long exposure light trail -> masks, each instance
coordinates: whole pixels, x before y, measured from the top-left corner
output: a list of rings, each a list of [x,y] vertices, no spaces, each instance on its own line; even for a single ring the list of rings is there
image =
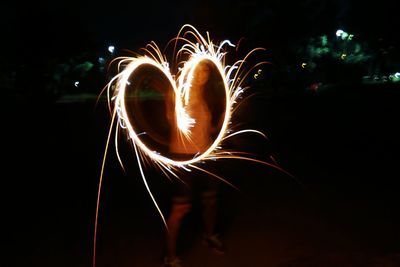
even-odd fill
[[[207,32],[207,39],[200,34],[193,26],[187,24],[181,28],[176,38],[172,39],[175,43],[172,66],[156,44],[152,42],[143,49],[143,54],[132,57],[123,57],[117,58],[113,61],[118,63],[118,74],[114,76],[104,89],[107,93],[109,107],[112,118],[103,159],[98,189],[95,221],[94,240],[93,267],[95,266],[97,229],[101,191],[107,152],[113,131],[115,134],[115,148],[118,159],[123,168],[123,163],[118,151],[118,135],[119,131],[125,131],[132,142],[140,173],[144,184],[165,225],[166,223],[164,216],[155,199],[147,182],[143,166],[143,162],[151,162],[167,176],[172,176],[179,179],[179,175],[175,172],[179,169],[186,171],[196,169],[234,186],[221,177],[197,165],[202,162],[226,158],[252,161],[270,166],[285,172],[285,171],[275,164],[259,160],[247,153],[229,151],[224,148],[223,141],[243,133],[255,133],[265,137],[263,133],[257,130],[249,129],[233,130],[236,128],[232,124],[232,117],[241,99],[242,94],[249,87],[244,87],[243,83],[252,70],[268,62],[260,62],[249,68],[243,68],[246,61],[254,52],[265,50],[261,48],[256,48],[252,50],[243,58],[230,65],[224,65],[227,53],[227,47],[235,47],[230,41],[226,40],[217,45],[212,42]],[[222,124],[218,133],[209,147],[188,159],[176,159],[168,155],[149,147],[141,138],[144,133],[138,131],[130,120],[125,102],[127,87],[130,83],[129,78],[141,67],[148,66],[160,72],[168,81],[174,92],[175,100],[175,113],[178,131],[182,138],[194,142],[196,137],[192,135],[191,130],[197,119],[191,117],[186,107],[191,95],[191,83],[197,66],[204,62],[211,65],[217,70],[224,87],[224,108]],[[183,43],[177,51],[179,41]]]

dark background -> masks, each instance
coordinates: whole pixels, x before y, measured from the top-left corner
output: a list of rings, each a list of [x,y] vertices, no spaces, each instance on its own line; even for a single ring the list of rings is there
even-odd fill
[[[183,23],[193,24],[202,34],[209,30],[212,39],[219,41],[228,39],[235,43],[245,38],[239,54],[229,53],[233,62],[255,47],[265,47],[267,52],[253,56],[251,63],[267,59],[272,65],[263,67],[261,78],[247,81],[252,86],[248,94],[256,94],[243,102],[234,119],[241,127],[258,129],[268,134],[268,141],[253,135],[244,135],[227,143],[227,147],[256,153],[261,160],[270,160],[271,154],[282,168],[294,175],[294,179],[272,168],[244,162],[221,161],[218,172],[241,187],[242,195],[226,187],[222,189],[220,223],[234,251],[221,261],[202,254],[192,245],[196,216],[194,212],[186,223],[182,250],[190,266],[331,266],[400,266],[398,195],[399,132],[398,127],[400,83],[379,81],[372,83],[361,82],[361,76],[387,75],[400,71],[398,52],[399,4],[388,1],[370,2],[358,1],[206,1],[111,1],[50,1],[2,3],[1,80],[4,113],[3,132],[4,153],[1,197],[6,266],[91,266],[93,227],[98,181],[110,120],[105,101],[94,102],[108,79],[107,71],[98,65],[85,75],[69,74],[54,82],[58,66],[65,64],[72,66],[85,61],[96,62],[98,57],[112,57],[123,53],[125,49],[136,51],[153,40],[161,47],[177,34]],[[126,173],[118,164],[113,147],[108,154],[100,220],[98,266],[156,266],[162,252],[163,225],[142,183],[129,144],[121,141],[121,153],[126,164]],[[333,36],[338,28],[351,32],[368,47],[368,52],[376,62],[389,62],[387,69],[372,67],[355,79],[345,78],[353,75],[353,65],[324,65],[318,76],[308,75],[296,69],[303,61],[302,49],[310,38],[324,35]],[[168,212],[168,193],[162,189],[169,183],[150,167],[146,172],[164,211]],[[117,51],[113,56],[106,53],[108,45],[114,45]],[[326,86],[314,91],[311,85],[320,82]],[[334,73],[326,80],[319,78],[322,74]],[[78,78],[81,82],[79,89],[72,85]]]
[[[142,1],[119,1],[112,3],[101,3],[97,1],[49,1],[27,2],[16,1],[3,7],[4,35],[8,37],[1,43],[14,53],[6,53],[10,56],[18,56],[19,64],[23,58],[74,55],[88,50],[102,47],[110,43],[125,48],[135,50],[153,40],[160,44],[164,44],[174,36],[182,25],[188,23],[193,25],[202,32],[210,31],[216,40],[229,39],[234,41],[244,37],[255,43],[260,43],[269,50],[278,58],[276,50],[282,49],[281,53],[286,55],[285,48],[302,39],[320,34],[333,32],[340,28],[360,34],[370,42],[383,38],[398,45],[396,30],[400,24],[396,16],[398,5],[395,1],[368,2],[358,1],[252,1],[176,1],[168,2],[160,1],[149,3]]]

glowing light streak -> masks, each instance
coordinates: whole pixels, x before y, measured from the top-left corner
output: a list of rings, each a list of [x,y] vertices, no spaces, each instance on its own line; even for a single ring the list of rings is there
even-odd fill
[[[106,155],[108,150],[112,129],[115,123],[115,148],[118,159],[123,168],[123,164],[119,155],[117,143],[118,132],[122,130],[127,132],[131,140],[144,184],[165,225],[165,219],[149,187],[144,174],[143,162],[151,162],[156,166],[170,179],[169,174],[178,179],[180,178],[174,171],[181,169],[188,171],[196,169],[223,181],[235,188],[236,187],[224,179],[196,165],[206,161],[227,158],[245,160],[259,163],[273,167],[284,172],[286,172],[275,164],[262,161],[241,152],[224,152],[222,142],[237,135],[245,133],[255,133],[265,137],[263,133],[257,130],[247,129],[237,131],[233,130],[231,119],[240,98],[247,87],[243,87],[242,84],[253,69],[269,62],[261,62],[251,67],[248,71],[244,71],[244,65],[249,56],[257,51],[263,51],[263,47],[251,50],[243,59],[237,61],[233,64],[225,66],[226,46],[235,47],[229,40],[222,41],[219,45],[215,45],[210,39],[207,32],[207,40],[192,25],[183,25],[175,39],[175,50],[179,40],[184,43],[177,52],[172,55],[175,60],[181,56],[186,56],[185,60],[177,62],[175,75],[171,74],[170,66],[163,54],[156,44],[152,42],[142,49],[144,53],[133,57],[122,57],[114,59],[113,62],[118,61],[118,73],[102,91],[106,90],[109,108],[112,118],[105,149],[99,183],[96,209],[94,239],[93,265],[95,267],[97,227],[101,188],[103,179]],[[140,136],[145,133],[137,133],[129,120],[124,100],[127,87],[130,83],[128,79],[139,67],[147,65],[156,68],[165,76],[174,90],[175,98],[175,114],[182,137],[190,139],[190,130],[196,122],[194,118],[190,117],[185,109],[190,97],[191,82],[196,67],[203,62],[211,62],[217,70],[224,84],[225,96],[225,107],[224,116],[221,128],[216,138],[207,150],[196,154],[191,159],[183,160],[176,160],[151,149],[141,140]],[[108,50],[113,53],[115,48],[111,45]],[[256,76],[261,74],[260,68]],[[187,32],[182,31],[189,27]],[[189,37],[195,38],[193,42]]]

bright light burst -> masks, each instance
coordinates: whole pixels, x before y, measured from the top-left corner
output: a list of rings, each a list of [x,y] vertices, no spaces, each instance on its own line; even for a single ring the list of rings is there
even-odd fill
[[[255,52],[265,50],[261,48],[252,49],[243,59],[237,61],[231,65],[225,65],[225,60],[227,53],[227,47],[236,47],[228,39],[218,44],[214,44],[207,32],[207,38],[203,37],[192,25],[184,25],[174,39],[175,43],[173,57],[177,68],[172,70],[170,65],[156,43],[152,42],[143,49],[143,54],[132,57],[126,57],[116,58],[113,62],[118,61],[118,73],[105,88],[108,97],[110,110],[112,118],[105,150],[99,184],[95,222],[94,245],[93,266],[95,266],[95,258],[98,214],[101,188],[106,157],[113,129],[115,129],[115,147],[117,156],[122,166],[122,162],[118,152],[118,131],[125,131],[129,136],[134,148],[134,152],[138,162],[140,172],[145,186],[165,225],[165,219],[147,183],[143,168],[143,160],[149,160],[167,176],[171,175],[178,179],[177,170],[182,169],[186,171],[196,169],[234,186],[222,178],[198,166],[200,162],[225,158],[247,160],[265,164],[285,172],[275,164],[259,160],[244,153],[228,151],[223,149],[223,142],[227,139],[248,132],[259,134],[265,137],[263,133],[257,130],[250,129],[234,130],[231,119],[244,91],[249,88],[242,85],[253,69],[268,62],[260,62],[245,70],[244,66],[249,56]],[[151,149],[141,140],[141,133],[137,132],[129,120],[125,103],[125,95],[130,75],[141,66],[150,65],[163,73],[173,88],[175,95],[175,111],[177,126],[183,138],[191,138],[191,129],[195,123],[195,119],[190,117],[185,107],[190,97],[191,82],[196,67],[203,61],[211,62],[216,68],[223,81],[225,93],[225,108],[223,122],[218,134],[212,144],[204,152],[196,154],[193,158],[184,160],[176,160]],[[183,42],[179,50],[175,53],[179,42]],[[184,60],[179,61],[183,56]]]

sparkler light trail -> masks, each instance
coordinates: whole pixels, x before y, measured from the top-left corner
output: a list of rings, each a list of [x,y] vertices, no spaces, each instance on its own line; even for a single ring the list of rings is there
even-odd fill
[[[229,151],[223,148],[224,141],[237,135],[245,133],[255,133],[265,137],[262,132],[252,129],[244,129],[236,131],[231,123],[233,114],[238,106],[243,93],[247,88],[242,84],[253,69],[268,62],[260,62],[245,71],[244,65],[249,56],[255,52],[265,50],[261,48],[252,49],[243,59],[237,61],[231,65],[225,65],[227,47],[236,47],[228,40],[223,41],[217,45],[211,40],[208,33],[206,39],[192,26],[187,24],[182,27],[174,40],[174,51],[171,65],[156,44],[152,42],[142,49],[143,54],[137,54],[133,57],[118,57],[112,62],[118,62],[118,74],[112,78],[103,91],[107,93],[109,108],[112,118],[103,159],[98,190],[95,222],[93,263],[95,267],[97,227],[101,189],[107,152],[113,130],[115,130],[115,146],[116,154],[122,167],[124,166],[118,151],[118,134],[121,130],[126,133],[132,143],[142,179],[147,190],[165,225],[165,219],[147,183],[143,167],[144,163],[151,163],[158,168],[169,178],[179,179],[178,170],[188,171],[196,169],[234,186],[224,179],[198,166],[201,162],[225,158],[246,160],[261,163],[286,172],[275,164],[259,160],[245,153]],[[157,73],[158,79],[162,79],[173,92],[174,98],[174,113],[176,125],[180,138],[189,142],[196,142],[196,137],[191,131],[196,123],[196,118],[191,118],[188,104],[191,94],[192,82],[200,64],[206,64],[211,67],[218,81],[222,82],[224,95],[220,101],[224,109],[221,113],[221,121],[218,131],[209,147],[203,151],[199,151],[190,158],[175,158],[147,141],[148,134],[135,123],[135,117],[143,116],[138,109],[130,113],[129,100],[129,88],[145,70]]]

